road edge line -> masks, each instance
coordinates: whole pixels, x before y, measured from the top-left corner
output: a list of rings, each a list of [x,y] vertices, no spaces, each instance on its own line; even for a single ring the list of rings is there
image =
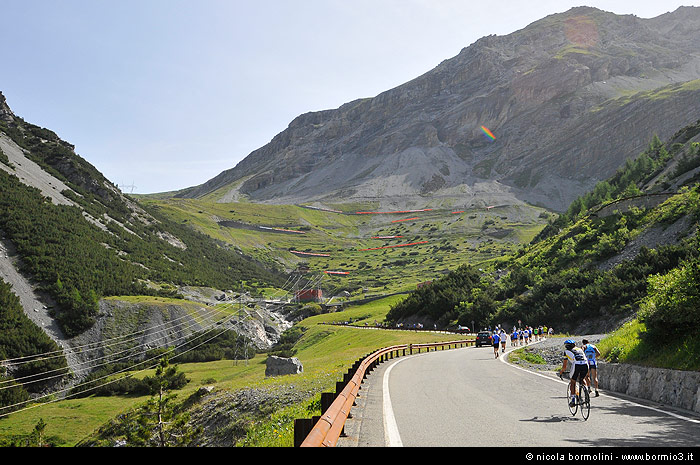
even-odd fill
[[[393,412],[389,390],[389,375],[392,369],[399,363],[407,359],[408,358],[402,358],[391,364],[384,373],[382,387],[383,398],[382,399],[383,409],[384,429],[385,443],[387,447],[403,447],[403,446]]]

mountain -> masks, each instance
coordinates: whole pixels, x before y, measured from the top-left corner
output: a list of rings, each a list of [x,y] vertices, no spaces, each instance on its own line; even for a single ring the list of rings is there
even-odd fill
[[[665,140],[678,128],[695,121],[700,115],[700,7],[684,7],[652,19],[615,14],[588,7],[576,7],[564,13],[548,16],[511,35],[484,37],[420,77],[371,98],[357,99],[336,109],[306,113],[293,120],[286,129],[234,166],[203,184],[180,191],[176,197],[197,198],[208,195],[221,201],[243,198],[256,202],[333,204],[349,201],[372,200],[395,206],[413,206],[448,202],[465,206],[530,203],[561,211],[567,208],[571,201],[614,172],[626,159],[638,155],[655,134]],[[490,130],[495,139],[486,136],[481,126]]]

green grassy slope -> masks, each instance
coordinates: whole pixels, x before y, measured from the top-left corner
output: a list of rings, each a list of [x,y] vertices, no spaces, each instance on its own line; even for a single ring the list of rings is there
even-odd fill
[[[220,203],[202,200],[142,198],[142,203],[155,209],[176,223],[188,224],[201,232],[226,243],[270,266],[286,268],[289,272],[302,263],[307,264],[312,274],[322,274],[326,271],[343,272],[348,275],[327,274],[323,279],[324,292],[334,294],[343,289],[358,295],[367,293],[376,295],[415,289],[418,283],[436,279],[465,262],[478,263],[515,251],[520,245],[532,239],[545,225],[549,214],[540,208],[525,206],[498,206],[492,209],[472,209],[457,213],[447,209],[410,213],[356,214],[358,206],[344,205],[339,207],[349,214],[335,213],[288,205],[264,205],[245,203]],[[278,229],[285,229],[301,233],[283,233]]]
[[[308,318],[299,324],[305,333],[295,344],[296,354],[305,368],[301,375],[265,378],[265,354],[259,354],[246,362],[229,360],[201,363],[187,363],[177,366],[190,380],[187,386],[176,392],[178,401],[183,401],[203,386],[213,386],[217,392],[225,393],[245,389],[259,389],[292,388],[305,394],[307,399],[261,415],[247,425],[248,438],[239,437],[239,445],[262,446],[291,446],[293,441],[293,420],[320,414],[318,401],[322,392],[329,392],[335,389],[335,384],[355,361],[377,349],[397,344],[459,340],[461,336],[439,333],[408,331],[382,331],[324,324],[335,321],[355,320],[361,323],[383,320],[391,304],[398,298],[391,297],[383,300],[360,306],[350,307],[347,311]],[[27,409],[0,419],[0,444],[9,444],[15,438],[29,434],[41,418],[46,424],[45,435],[55,445],[72,446],[89,438],[96,441],[99,437],[97,430],[121,414],[145,402],[148,396],[133,397],[125,396],[100,397],[92,396],[86,398],[61,400],[43,405],[32,405]],[[151,369],[132,374],[138,377],[154,374]],[[116,438],[109,437],[103,445]]]

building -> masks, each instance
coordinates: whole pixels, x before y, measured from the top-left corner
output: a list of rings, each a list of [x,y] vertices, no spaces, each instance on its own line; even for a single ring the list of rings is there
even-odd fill
[[[297,302],[321,302],[323,298],[322,291],[321,289],[306,289],[304,290],[300,290],[295,293],[295,298]]]

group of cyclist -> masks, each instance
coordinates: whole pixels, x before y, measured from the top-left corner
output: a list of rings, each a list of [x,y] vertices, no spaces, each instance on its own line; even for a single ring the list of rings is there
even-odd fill
[[[562,369],[559,372],[560,377],[568,367],[570,374],[570,392],[571,396],[570,403],[575,404],[575,386],[578,379],[588,390],[588,392],[595,391],[595,397],[599,397],[597,366],[597,359],[601,356],[598,348],[586,339],[582,339],[582,347],[576,347],[576,342],[572,339],[567,339],[564,344],[565,349]],[[535,328],[527,326],[523,329],[514,328],[509,335],[504,329],[496,329],[491,336],[495,358],[499,358],[499,350],[505,352],[507,342],[510,338],[511,346],[523,345],[536,341],[543,340],[546,334],[553,334],[553,329],[542,326]]]
[[[586,339],[582,339],[582,347],[576,347],[576,342],[572,339],[567,339],[564,344],[565,349],[562,369],[558,372],[560,376],[569,368],[570,381],[569,385],[571,396],[570,403],[575,404],[575,386],[578,379],[589,391],[595,390],[595,397],[599,397],[597,366],[597,359],[601,357],[597,347]],[[544,326],[535,328],[527,326],[520,329],[513,328],[509,335],[503,328],[494,330],[491,337],[495,358],[499,358],[499,350],[505,352],[507,342],[510,338],[511,346],[524,345],[533,342],[543,340],[545,336],[553,334],[553,328]]]
[[[494,330],[491,336],[492,346],[493,344],[495,358],[499,357],[499,347],[501,352],[505,352],[506,346],[509,339],[512,347],[520,346],[537,341],[544,340],[546,334],[553,334],[553,329],[546,326],[541,326],[535,327],[528,326],[518,329],[514,327],[512,331],[507,332],[502,328]]]
[[[592,384],[595,391],[595,397],[599,396],[598,386],[597,363],[600,353],[596,346],[592,344],[586,339],[582,339],[582,347],[577,347],[575,341],[571,339],[567,339],[564,344],[565,349],[562,369],[559,372],[560,378],[568,366],[570,378],[569,386],[570,394],[570,406],[575,405],[576,392],[575,391],[576,382],[578,381],[583,384],[590,394]]]

